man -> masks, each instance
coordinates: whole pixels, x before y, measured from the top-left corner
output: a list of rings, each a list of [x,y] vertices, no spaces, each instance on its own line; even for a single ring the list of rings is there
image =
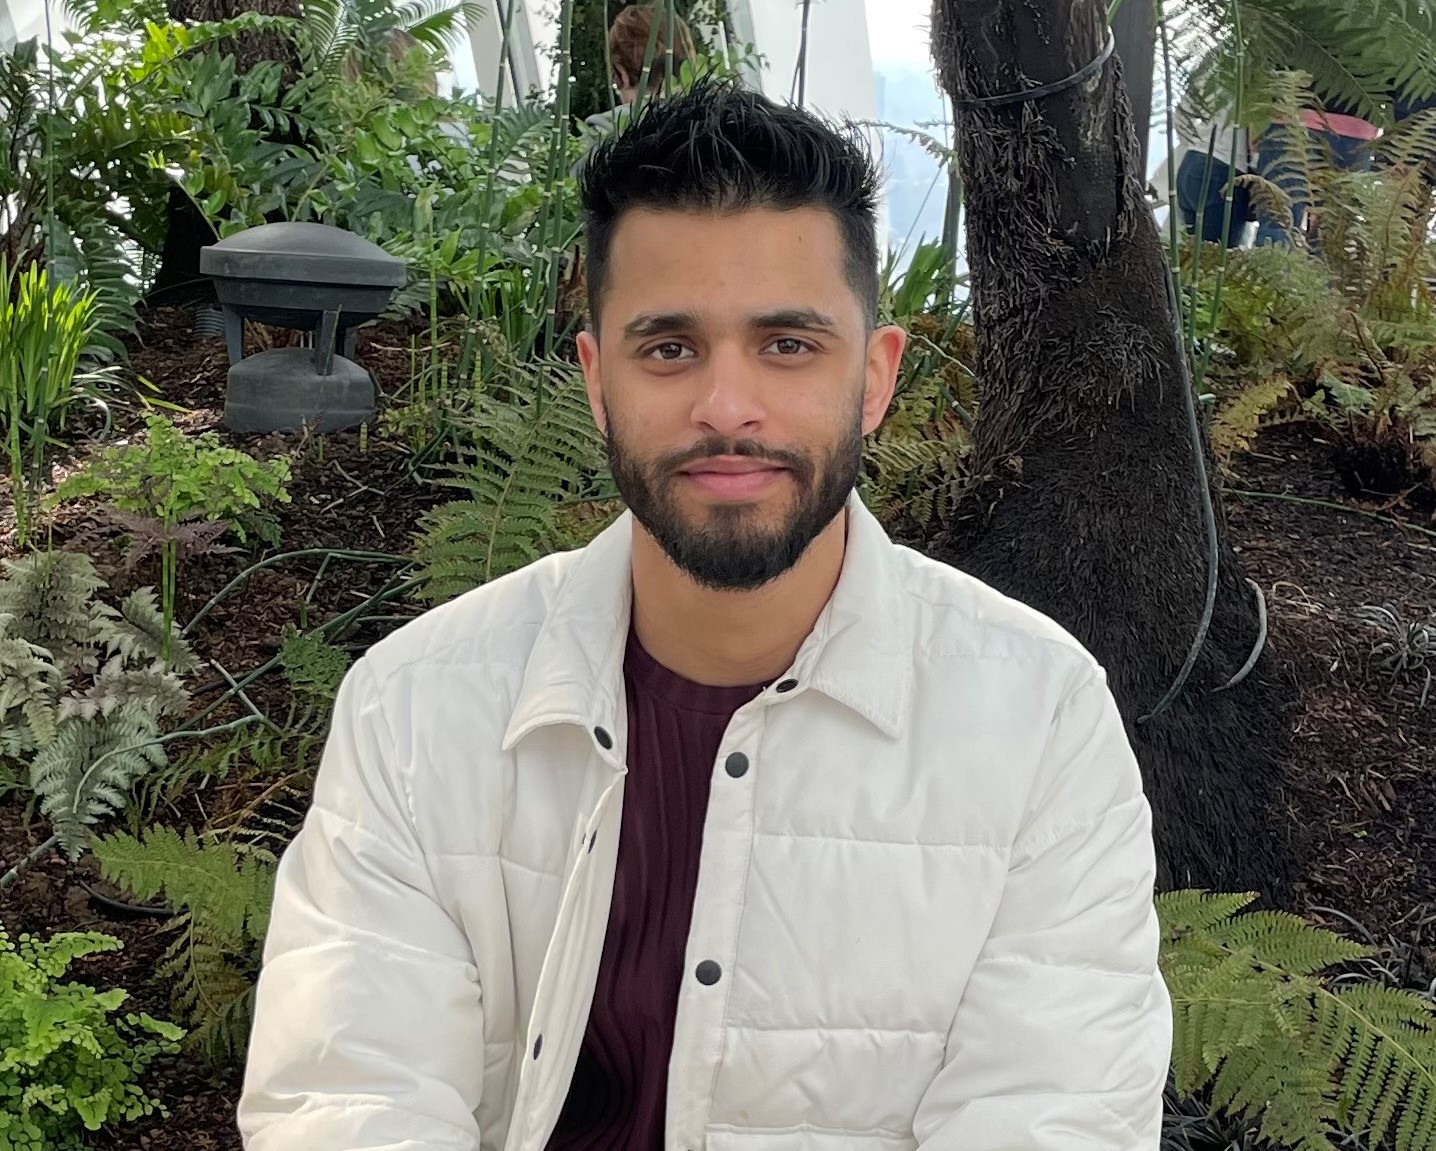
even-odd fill
[[[628,511],[584,550],[548,557],[432,612],[373,647],[344,683],[307,823],[281,862],[239,1119],[249,1151],[658,1150],[1109,1151],[1157,1148],[1170,1039],[1170,1005],[1158,973],[1151,821],[1132,754],[1099,666],[1057,626],[957,571],[892,544],[854,493],[863,441],[889,408],[905,337],[898,327],[876,327],[875,168],[854,137],[733,86],[707,83],[650,108],[596,150],[584,176],[592,328],[578,344],[592,408]]]
[[[1184,229],[1194,235],[1200,222],[1202,241],[1234,248],[1243,246],[1248,222],[1253,218],[1247,186],[1233,179],[1251,169],[1248,131],[1234,128],[1220,113],[1209,118],[1203,116],[1190,92],[1175,107],[1174,118],[1182,152],[1175,178],[1177,200]]]
[[[611,82],[618,99],[616,108],[589,116],[584,123],[598,132],[608,132],[619,126],[637,103],[646,59],[649,65],[646,101],[661,95],[669,73],[669,15],[666,5],[659,11],[654,4],[629,5],[618,12],[608,32],[608,51],[611,68]],[[671,74],[676,80],[683,65],[696,63],[695,45],[687,23],[675,15],[672,22]],[[653,26],[655,17],[659,24],[655,33]],[[650,59],[650,42],[653,46]]]

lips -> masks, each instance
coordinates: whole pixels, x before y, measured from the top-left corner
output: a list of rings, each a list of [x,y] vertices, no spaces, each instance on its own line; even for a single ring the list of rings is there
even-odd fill
[[[705,494],[718,499],[747,499],[762,493],[775,483],[786,472],[784,468],[752,459],[728,459],[716,458],[699,462],[681,471],[680,475]]]

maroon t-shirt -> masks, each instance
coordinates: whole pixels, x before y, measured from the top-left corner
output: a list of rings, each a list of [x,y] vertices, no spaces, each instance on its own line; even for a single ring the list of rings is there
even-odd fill
[[[669,1061],[695,892],[711,776],[722,737],[734,712],[761,692],[765,685],[721,688],[703,686],[676,675],[650,657],[630,631],[625,660],[628,730],[627,773],[613,898],[594,999],[569,1094],[547,1151],[662,1151]]]

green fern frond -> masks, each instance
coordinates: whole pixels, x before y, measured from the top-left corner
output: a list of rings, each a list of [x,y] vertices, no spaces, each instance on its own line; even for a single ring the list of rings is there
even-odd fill
[[[143,668],[126,668],[123,655],[115,655],[101,669],[91,684],[83,691],[71,693],[59,702],[57,716],[61,721],[75,716],[85,721],[107,716],[124,707],[136,707],[156,716],[183,714],[190,697],[178,676],[165,670],[163,664],[155,663]]]
[[[1173,1065],[1178,1092],[1186,1096],[1209,1090],[1212,1108],[1259,1123],[1262,1137],[1280,1146],[1329,1151],[1337,1134],[1352,1133],[1375,1145],[1394,1135],[1396,1151],[1433,1151],[1436,1137],[1436,1007],[1410,992],[1379,986],[1329,986],[1318,973],[1370,956],[1372,950],[1282,912],[1242,912],[1256,898],[1249,894],[1220,895],[1187,891],[1157,897],[1163,936],[1161,964],[1174,1010]]]
[[[1376,985],[1356,985],[1321,991],[1316,1004],[1317,1028],[1335,1049],[1348,1052],[1338,1107],[1344,1124],[1351,1130],[1363,1133],[1373,1146],[1385,1142],[1399,1113],[1402,1127],[1414,1133],[1423,1129],[1436,1134],[1436,1008],[1425,1000],[1398,989]],[[1425,1144],[1402,1144],[1398,1137],[1397,1151],[1436,1145],[1436,1138]]]
[[[90,557],[80,553],[51,551],[34,553],[19,560],[3,561],[7,574],[0,584],[0,615],[12,617],[8,632],[46,650],[62,665],[73,650],[94,643],[96,627],[92,604],[94,593],[107,585],[98,577]]]
[[[276,863],[271,853],[162,826],[150,826],[139,838],[121,833],[95,840],[93,848],[104,877],[144,901],[160,898],[177,913],[181,933],[161,959],[160,972],[174,983],[173,1006],[195,1027],[190,1041],[217,1065],[243,1058],[253,1007],[253,989],[272,902]]]
[[[230,951],[239,951],[265,935],[273,892],[274,864],[269,854],[252,852],[229,842],[201,839],[192,831],[184,834],[165,826],[150,826],[139,839],[122,833],[97,839],[92,848],[106,879],[121,886],[143,901],[161,898],[170,908],[188,913],[199,938]]]
[[[284,631],[280,652],[281,666],[286,679],[295,690],[303,695],[333,700],[352,659],[348,653],[327,643],[313,633],[302,633],[288,625]]]
[[[1278,373],[1241,391],[1235,400],[1222,406],[1212,424],[1211,437],[1213,447],[1219,458],[1226,459],[1236,452],[1249,450],[1263,424],[1264,418],[1284,404],[1295,401],[1297,397],[1290,380],[1284,375]]]
[[[419,567],[428,580],[424,594],[431,599],[447,599],[523,566],[554,548],[560,537],[556,516],[560,504],[585,496],[585,479],[602,464],[602,446],[589,410],[582,375],[569,365],[541,364],[531,369],[507,372],[502,395],[491,391],[481,395],[473,420],[473,462],[446,482],[467,492],[469,498],[439,506],[424,515],[416,551]]]
[[[52,705],[56,694],[64,681],[62,673],[54,666],[49,651],[22,638],[10,636],[0,636],[0,719],[7,718],[13,709],[22,708],[33,701]]]
[[[177,922],[182,932],[161,957],[158,967],[159,974],[172,984],[171,1008],[193,1026],[186,1044],[202,1053],[215,1067],[244,1061],[252,1019],[255,987],[258,968],[257,955],[236,956],[197,936],[190,916],[182,916]]]
[[[1436,162],[1436,108],[1421,111],[1399,122],[1375,142],[1375,151],[1391,165],[1403,168],[1415,167]]]

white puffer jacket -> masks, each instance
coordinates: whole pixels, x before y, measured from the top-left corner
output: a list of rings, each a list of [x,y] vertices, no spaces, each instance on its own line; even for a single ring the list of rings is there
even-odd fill
[[[787,675],[734,715],[716,759],[668,1088],[666,1147],[673,1151],[1148,1151],[1156,1148],[1170,1042],[1170,1003],[1158,973],[1151,819],[1137,768],[1099,666],[1056,625],[961,573],[895,545],[854,495],[842,579]],[[630,517],[626,514],[585,550],[550,557],[429,613],[374,647],[345,680],[307,821],[280,866],[239,1119],[248,1151],[541,1151],[559,1114],[584,1032],[608,917],[625,775],[624,649],[630,610]],[[719,965],[719,980],[702,984],[693,973],[706,960]],[[735,778],[723,766],[738,751],[751,768]]]

